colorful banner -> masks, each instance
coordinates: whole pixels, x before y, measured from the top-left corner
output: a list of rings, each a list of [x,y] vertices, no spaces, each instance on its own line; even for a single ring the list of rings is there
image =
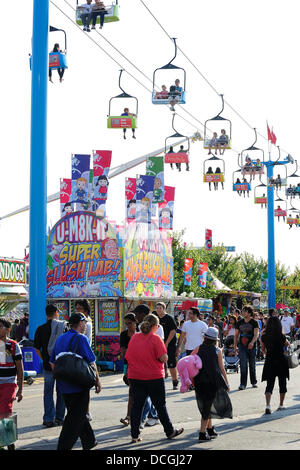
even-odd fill
[[[199,287],[201,288],[205,288],[206,286],[207,281],[208,263],[200,263],[199,266],[198,273],[199,279],[198,277],[199,283]]]
[[[172,230],[173,228],[173,219],[174,207],[175,191],[175,187],[165,186],[164,197],[164,202],[158,204],[159,212],[159,228],[162,229],[167,229]]]
[[[146,175],[154,176],[154,181],[153,198],[152,202],[155,203],[164,202],[164,157],[148,157],[146,164]]]
[[[192,275],[193,259],[189,258],[187,258],[185,259],[184,270],[184,285],[191,286]]]
[[[125,181],[125,191],[126,213],[126,220],[127,222],[131,222],[135,220],[136,216],[136,178],[126,178]]]
[[[212,250],[212,230],[208,229],[206,229],[205,234],[205,249],[208,250]]]
[[[9,284],[25,285],[25,261],[20,261],[9,259],[5,259],[1,258],[0,261],[0,283]]]
[[[98,332],[119,332],[119,303],[114,300],[106,300],[104,301],[98,301]]]
[[[151,224],[151,205],[153,196],[154,184],[154,176],[146,175],[137,175],[136,182],[136,199],[137,203],[136,208],[136,222],[146,223]]]
[[[261,290],[266,291],[268,290],[268,273],[262,273],[261,276]]]
[[[61,217],[65,216],[68,213],[73,212],[73,205],[70,201],[71,196],[72,192],[72,181],[71,179],[63,178],[65,179],[60,179],[60,205]]]
[[[127,228],[126,237],[124,244],[124,296],[129,297],[140,298],[141,296],[146,297],[171,297],[173,290],[173,278],[174,270],[171,244],[173,240],[167,234],[166,238],[163,233],[159,230],[157,224],[152,222],[150,226],[143,224],[129,224]]]
[[[103,297],[123,295],[120,289],[121,257],[119,243],[115,231],[108,222],[98,217],[93,212],[74,212],[59,220],[50,232],[47,243],[47,296],[53,298]]]
[[[72,155],[72,191],[71,202],[83,204],[88,202],[89,189],[90,173],[90,155]]]
[[[108,188],[109,184],[108,177],[109,172],[111,163],[112,153],[111,151],[103,150],[96,150],[93,154],[93,181],[94,199],[98,215],[105,217],[106,213],[106,203],[108,195]]]

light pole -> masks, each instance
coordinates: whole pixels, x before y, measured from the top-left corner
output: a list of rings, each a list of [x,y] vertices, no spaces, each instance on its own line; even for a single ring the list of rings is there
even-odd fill
[[[44,321],[46,302],[46,240],[47,218],[47,98],[48,76],[48,64],[49,60],[48,49],[49,14],[49,0],[34,0],[33,11],[32,61],[31,113],[31,135],[30,158],[30,238],[29,245],[30,249],[29,282],[29,337],[33,339],[36,328]]]

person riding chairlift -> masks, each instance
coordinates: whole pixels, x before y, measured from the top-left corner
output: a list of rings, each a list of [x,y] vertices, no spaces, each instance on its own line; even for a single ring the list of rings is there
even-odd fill
[[[134,114],[129,112],[129,108],[124,108],[124,112],[120,115],[123,116],[129,116],[136,117],[136,114]],[[136,139],[135,134],[135,130],[136,129],[132,128],[132,138]],[[124,128],[123,131],[123,138],[126,139],[126,128]]]
[[[58,68],[57,70],[59,77],[60,82],[64,81],[63,80],[63,77],[65,69],[63,68]],[[57,53],[62,52],[58,43],[55,43],[54,46],[52,53]],[[52,70],[53,69],[49,68],[49,80],[52,84],[53,83],[52,78]]]

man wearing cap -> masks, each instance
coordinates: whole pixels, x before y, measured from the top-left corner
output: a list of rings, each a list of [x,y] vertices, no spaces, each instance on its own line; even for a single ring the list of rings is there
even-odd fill
[[[55,382],[49,362],[50,358],[48,347],[52,333],[52,327],[54,322],[58,322],[59,314],[57,307],[50,303],[46,308],[46,316],[47,320],[46,323],[38,327],[35,333],[34,340],[34,347],[38,355],[43,360],[44,391],[44,405],[43,426],[48,428],[57,425],[62,425],[64,418],[65,410],[65,406],[62,394],[60,392],[56,386],[56,407],[53,400]],[[65,322],[60,322],[63,323],[60,335],[65,331]]]
[[[293,331],[294,327],[294,322],[290,315],[289,314],[289,309],[285,308],[283,312],[283,316],[281,319],[281,321],[283,332],[285,335],[289,334]]]
[[[79,437],[82,444],[83,450],[89,450],[97,445],[96,439],[87,416],[90,394],[90,390],[61,381],[57,381],[58,388],[63,395],[67,412],[59,438],[57,450],[71,450]],[[58,355],[69,351],[71,341],[77,343],[76,353],[84,359],[95,368],[96,374],[96,382],[95,389],[96,393],[100,393],[101,389],[100,381],[96,365],[96,358],[90,346],[87,338],[84,334],[86,326],[86,317],[81,313],[75,313],[69,318],[70,330],[58,338],[56,342],[50,358],[50,363],[52,370],[55,368],[55,362]],[[73,338],[77,336],[80,338]]]

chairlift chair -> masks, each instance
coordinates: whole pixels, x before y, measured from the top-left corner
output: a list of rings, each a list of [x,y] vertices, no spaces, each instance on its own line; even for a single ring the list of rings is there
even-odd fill
[[[111,98],[109,102],[109,111],[107,119],[107,128],[124,129],[128,128],[135,129],[137,128],[138,102],[137,98],[126,93],[121,86],[121,78],[123,70],[120,70],[119,81],[119,87],[122,92],[121,94]],[[121,99],[134,99],[136,104],[135,109],[135,113],[132,113],[132,115],[124,116],[120,115],[111,115],[111,105],[113,100],[118,100]]]
[[[185,96],[186,92],[186,72],[184,68],[174,65],[173,62],[177,55],[177,49],[176,38],[172,38],[174,42],[175,48],[175,54],[171,61],[167,64],[162,67],[157,68],[153,73],[153,84],[152,99],[152,103],[156,105],[168,104],[176,99],[176,104],[186,104],[186,98]],[[157,92],[157,84],[159,71],[168,71],[166,72],[175,71],[181,71],[180,75],[182,76],[183,71],[183,83],[182,92],[174,94],[175,98],[172,100],[172,91],[168,90]],[[175,78],[180,79],[179,76]]]
[[[190,148],[190,141],[189,137],[183,135],[177,131],[174,127],[174,125],[175,113],[173,114],[172,123],[172,127],[175,133],[174,134],[167,137],[166,136],[165,143],[165,155],[164,162],[173,164],[174,163],[188,163],[189,159],[188,155]],[[172,145],[169,143],[170,139],[177,139],[179,138],[183,138],[187,140],[188,144],[188,145],[187,149],[183,151],[175,152]],[[168,150],[169,147],[169,152]]]
[[[232,124],[230,120],[225,118],[221,115],[224,109],[224,98],[222,94],[220,96],[222,100],[222,108],[218,115],[212,118],[205,121],[204,128],[204,149],[210,149],[214,148],[216,153],[218,149],[224,153],[225,149],[231,149],[232,129]],[[219,142],[221,136],[217,136],[215,142],[214,137],[210,138],[209,139],[208,134],[210,123],[208,128],[208,123],[218,122],[220,128],[224,129],[225,133],[229,139],[226,144]],[[214,132],[214,128],[212,131]]]
[[[213,155],[213,156],[209,158],[204,160],[203,165],[203,182],[208,183],[222,183],[222,187],[225,180],[225,161],[217,156]],[[210,166],[212,162],[221,162],[220,164],[221,168],[219,167],[220,172],[216,171],[218,167],[217,167],[214,172]],[[211,168],[211,172],[209,172],[209,168]]]
[[[56,52],[50,52],[49,55],[49,70],[63,69],[67,69],[68,68],[67,63],[67,39],[66,32],[62,29],[57,28],[52,26],[49,26],[49,32],[58,32],[60,31],[64,33],[64,52],[60,51]],[[32,69],[32,56],[33,55],[29,54],[30,68],[31,71]]]
[[[114,0],[116,1],[112,1],[111,5],[107,6],[106,7],[107,14],[104,17],[104,23],[109,23],[119,21],[119,4],[118,0]],[[80,6],[78,0],[76,0],[76,23],[82,27],[83,23],[81,18],[81,14],[82,14],[79,7]],[[97,17],[96,24],[100,24],[100,19],[101,18]]]

